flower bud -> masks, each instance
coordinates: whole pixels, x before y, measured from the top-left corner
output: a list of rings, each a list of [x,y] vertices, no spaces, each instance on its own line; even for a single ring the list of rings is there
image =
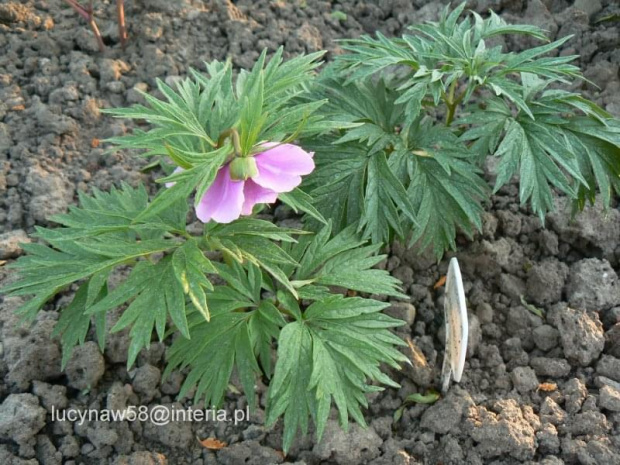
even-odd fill
[[[232,160],[230,164],[230,176],[232,180],[239,181],[244,181],[257,175],[258,171],[257,165],[254,157],[239,157]]]

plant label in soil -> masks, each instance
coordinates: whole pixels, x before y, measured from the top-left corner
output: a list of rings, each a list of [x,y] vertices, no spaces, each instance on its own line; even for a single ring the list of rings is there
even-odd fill
[[[464,366],[467,349],[468,335],[468,321],[466,304],[462,279],[457,258],[452,258],[449,264],[446,280],[444,307],[444,315],[446,327],[446,346],[442,370],[442,393],[447,392],[451,377],[456,382],[460,382]]]

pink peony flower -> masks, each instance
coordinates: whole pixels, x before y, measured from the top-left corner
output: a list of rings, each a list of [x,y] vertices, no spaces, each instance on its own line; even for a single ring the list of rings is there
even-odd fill
[[[290,192],[301,183],[301,176],[311,173],[315,168],[312,152],[307,152],[294,144],[283,144],[267,143],[262,146],[268,149],[253,156],[256,163],[257,173],[244,180],[232,180],[229,163],[223,166],[218,172],[214,181],[205,193],[196,208],[196,214],[199,220],[205,223],[211,220],[221,223],[229,223],[243,215],[250,215],[255,204],[275,202],[279,193]]]

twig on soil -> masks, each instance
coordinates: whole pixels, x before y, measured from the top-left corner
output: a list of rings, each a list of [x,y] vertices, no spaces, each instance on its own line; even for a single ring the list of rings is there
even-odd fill
[[[121,45],[124,51],[126,45],[127,35],[125,20],[124,5],[124,0],[117,0],[117,7],[118,27]]]
[[[91,28],[96,38],[98,43],[99,49],[102,53],[105,49],[105,45],[104,43],[97,25],[94,19],[92,0],[91,0],[88,8],[81,5],[78,1],[74,0],[65,0],[75,11],[87,21]]]
[[[93,0],[90,0],[89,7],[85,7],[76,0],[65,0],[74,10],[88,22],[94,34],[98,44],[100,52],[103,52],[106,48],[99,30],[94,18]],[[124,8],[124,0],[117,0],[117,12],[119,36],[122,48],[125,48],[127,40],[127,33]]]

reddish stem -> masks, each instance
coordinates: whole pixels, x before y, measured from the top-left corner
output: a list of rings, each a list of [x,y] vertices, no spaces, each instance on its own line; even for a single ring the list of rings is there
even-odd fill
[[[91,1],[89,7],[87,8],[83,6],[76,0],[65,0],[74,10],[88,22],[97,40],[100,51],[103,52],[105,49],[105,45],[104,43],[97,25],[94,19],[93,11],[92,0]]]
[[[124,0],[117,0],[117,10],[118,22],[119,34],[122,48],[125,49],[127,38],[127,33],[125,19],[124,4]]]

